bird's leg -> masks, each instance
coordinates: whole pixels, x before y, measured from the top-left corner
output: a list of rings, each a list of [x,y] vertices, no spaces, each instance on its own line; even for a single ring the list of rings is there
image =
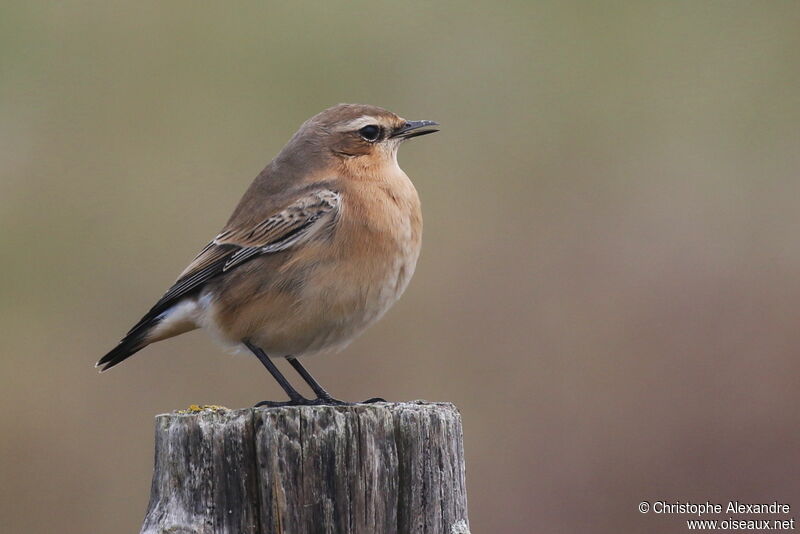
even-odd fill
[[[341,405],[349,404],[349,403],[335,399],[322,387],[296,358],[289,356],[286,359],[314,392],[317,396],[317,400],[321,401],[322,404]]]
[[[334,405],[350,405],[354,404],[333,398],[313,377],[296,358],[290,356],[286,358],[290,364],[310,387],[318,397],[315,400],[317,404]],[[387,402],[382,398],[372,398],[362,402],[364,403]]]
[[[280,406],[303,405],[308,404],[311,402],[300,394],[288,381],[263,350],[246,340],[242,341],[247,347],[259,360],[263,364],[289,397],[289,401],[280,402],[272,401],[262,401],[256,404],[255,407],[264,406]]]

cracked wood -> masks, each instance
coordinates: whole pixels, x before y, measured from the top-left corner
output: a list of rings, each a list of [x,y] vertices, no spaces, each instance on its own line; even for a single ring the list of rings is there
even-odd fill
[[[156,421],[156,455],[150,502],[141,533],[152,534],[468,534],[462,427],[459,413],[452,404],[413,402],[335,407],[293,407],[235,410],[212,410],[195,413],[159,415]]]

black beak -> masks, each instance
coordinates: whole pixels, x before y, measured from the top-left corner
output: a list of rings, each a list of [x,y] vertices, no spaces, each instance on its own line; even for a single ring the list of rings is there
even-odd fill
[[[394,130],[391,135],[392,138],[408,139],[414,137],[425,135],[439,131],[436,127],[440,125],[434,121],[424,120],[419,121],[408,121],[402,126]]]

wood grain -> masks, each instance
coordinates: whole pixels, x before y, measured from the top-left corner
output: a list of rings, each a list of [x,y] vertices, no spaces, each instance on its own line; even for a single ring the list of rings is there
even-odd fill
[[[469,534],[461,417],[453,404],[419,402],[387,403],[338,407],[292,407],[237,410],[206,410],[195,413],[158,415],[156,422],[156,455],[150,502],[141,533],[152,534],[383,534]]]

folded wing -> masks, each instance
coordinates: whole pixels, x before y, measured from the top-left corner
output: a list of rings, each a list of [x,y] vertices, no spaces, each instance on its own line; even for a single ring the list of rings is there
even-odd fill
[[[173,285],[136,325],[128,333],[115,348],[103,357],[97,364],[104,372],[149,344],[148,335],[170,309],[186,297],[195,295],[211,279],[242,264],[259,255],[273,253],[297,246],[326,228],[335,221],[339,211],[341,198],[337,192],[327,189],[322,189],[303,195],[273,215],[254,225],[227,227],[206,246],[181,274]]]

